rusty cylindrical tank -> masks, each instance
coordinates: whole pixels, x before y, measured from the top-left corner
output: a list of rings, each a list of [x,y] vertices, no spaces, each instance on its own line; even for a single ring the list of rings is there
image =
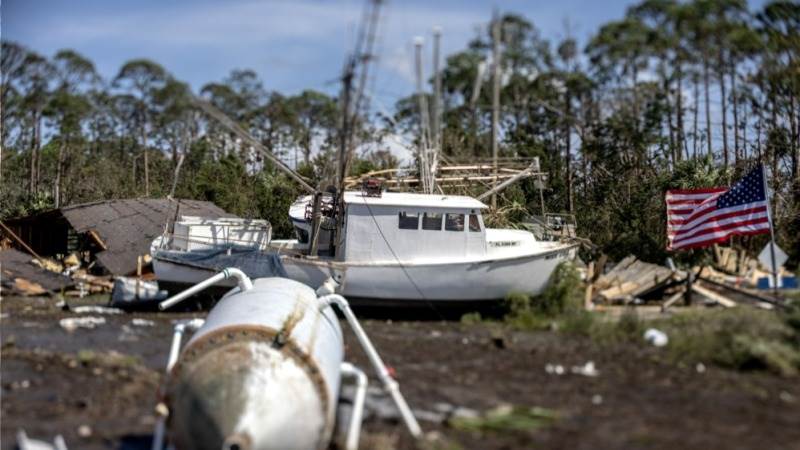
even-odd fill
[[[340,381],[340,368],[343,358],[342,332],[332,308],[321,308],[314,290],[300,283],[282,278],[263,278],[254,280],[252,289],[231,291],[210,312],[205,322],[183,349],[179,359],[168,375],[165,397],[169,410],[168,430],[171,442],[179,449],[247,450],[266,449],[310,449],[327,447],[332,431]]]

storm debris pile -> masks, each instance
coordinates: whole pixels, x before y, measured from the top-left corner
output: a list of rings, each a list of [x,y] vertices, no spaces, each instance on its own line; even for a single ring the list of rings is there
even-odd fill
[[[672,261],[668,260],[666,266],[644,262],[631,255],[622,260],[604,274],[599,266],[596,275],[592,264],[587,274],[586,307],[589,309],[614,305],[658,305],[663,312],[674,306],[690,306],[694,305],[717,306],[728,308],[743,304],[769,309],[785,304],[781,298],[756,289],[758,280],[769,274],[759,267],[758,262],[733,249],[715,248],[715,265],[697,266],[685,270],[677,269]],[[725,268],[733,272],[724,272]]]

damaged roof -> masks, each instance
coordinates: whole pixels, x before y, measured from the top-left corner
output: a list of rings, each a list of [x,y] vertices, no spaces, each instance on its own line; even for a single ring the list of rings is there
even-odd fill
[[[177,205],[180,208],[178,214],[211,217],[235,217],[210,202],[193,200],[147,199],[124,199],[106,201],[77,205],[61,208],[61,212],[76,232],[81,233],[92,231],[98,235],[105,249],[96,254],[97,259],[111,274],[122,275],[136,272],[138,256],[148,254],[152,240],[163,233],[165,224],[175,216]]]
[[[73,281],[69,278],[36,265],[32,262],[34,257],[25,253],[12,249],[0,250],[0,280],[9,285],[13,284],[14,280],[20,278],[36,284],[48,291],[58,291],[62,289],[74,285]]]

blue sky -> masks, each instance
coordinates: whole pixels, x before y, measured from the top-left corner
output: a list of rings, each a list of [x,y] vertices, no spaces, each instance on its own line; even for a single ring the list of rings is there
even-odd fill
[[[92,59],[105,79],[112,79],[125,61],[136,58],[148,58],[158,62],[179,79],[189,82],[196,91],[207,82],[220,81],[236,67],[256,70],[266,89],[291,94],[310,88],[336,95],[339,88],[337,80],[347,51],[351,49],[365,0],[124,0],[0,0],[0,37],[16,41],[49,57],[62,48],[72,48]],[[391,112],[397,100],[412,93],[414,88],[412,62],[414,36],[426,38],[426,74],[430,73],[430,41],[432,28],[439,25],[443,30],[443,51],[446,55],[463,49],[479,28],[488,21],[494,9],[522,14],[540,30],[542,36],[555,42],[569,34],[577,38],[582,45],[603,23],[621,18],[632,1],[555,0],[480,0],[466,1],[444,0],[388,0],[384,7],[379,29],[378,55],[371,106],[379,112]],[[389,146],[402,160],[408,156],[408,140],[397,136]],[[751,9],[759,8],[766,0],[752,0]],[[717,105],[712,103],[712,116],[718,117]]]
[[[338,86],[334,81],[341,69],[346,51],[352,47],[355,32],[363,7],[363,0],[306,0],[284,1],[228,0],[159,1],[155,0],[122,1],[104,0],[2,0],[2,38],[17,41],[49,57],[62,48],[72,48],[92,59],[103,76],[110,79],[126,60],[143,57],[157,61],[178,78],[189,82],[196,90],[206,82],[222,80],[233,68],[252,68],[259,74],[267,89],[291,93],[310,88],[336,93]],[[493,8],[523,14],[541,30],[543,36],[554,40],[564,37],[568,29],[582,42],[604,22],[621,17],[630,1],[605,2],[586,0],[534,1],[511,0],[502,2],[437,0],[394,0],[385,5],[380,26],[379,55],[375,84],[375,97],[389,110],[395,101],[413,90],[412,67],[413,38],[420,35],[430,39],[432,27],[439,25],[443,30],[443,52],[447,54],[462,49],[480,25],[489,19]]]

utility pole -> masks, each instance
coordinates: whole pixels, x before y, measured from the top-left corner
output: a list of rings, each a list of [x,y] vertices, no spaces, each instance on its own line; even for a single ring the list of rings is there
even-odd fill
[[[443,151],[442,140],[443,142],[442,131],[442,115],[443,111],[442,98],[442,84],[440,68],[440,55],[441,27],[437,26],[433,28],[433,60],[434,82],[434,112],[432,124],[433,134],[432,156],[431,167],[432,178],[435,179],[438,166],[439,154]]]
[[[414,39],[415,51],[416,85],[418,104],[420,111],[420,130],[421,134],[420,139],[420,179],[422,182],[424,192],[429,194],[433,192],[433,184],[431,181],[429,153],[429,148],[431,144],[429,111],[426,97],[423,88],[423,79],[422,52],[423,40],[421,36]]]
[[[493,56],[493,81],[492,104],[492,149],[494,185],[496,185],[498,181],[498,136],[499,118],[500,72],[500,20],[496,10],[493,15],[492,26]],[[491,198],[491,205],[494,210],[497,206],[497,201],[496,196],[494,193]]]

